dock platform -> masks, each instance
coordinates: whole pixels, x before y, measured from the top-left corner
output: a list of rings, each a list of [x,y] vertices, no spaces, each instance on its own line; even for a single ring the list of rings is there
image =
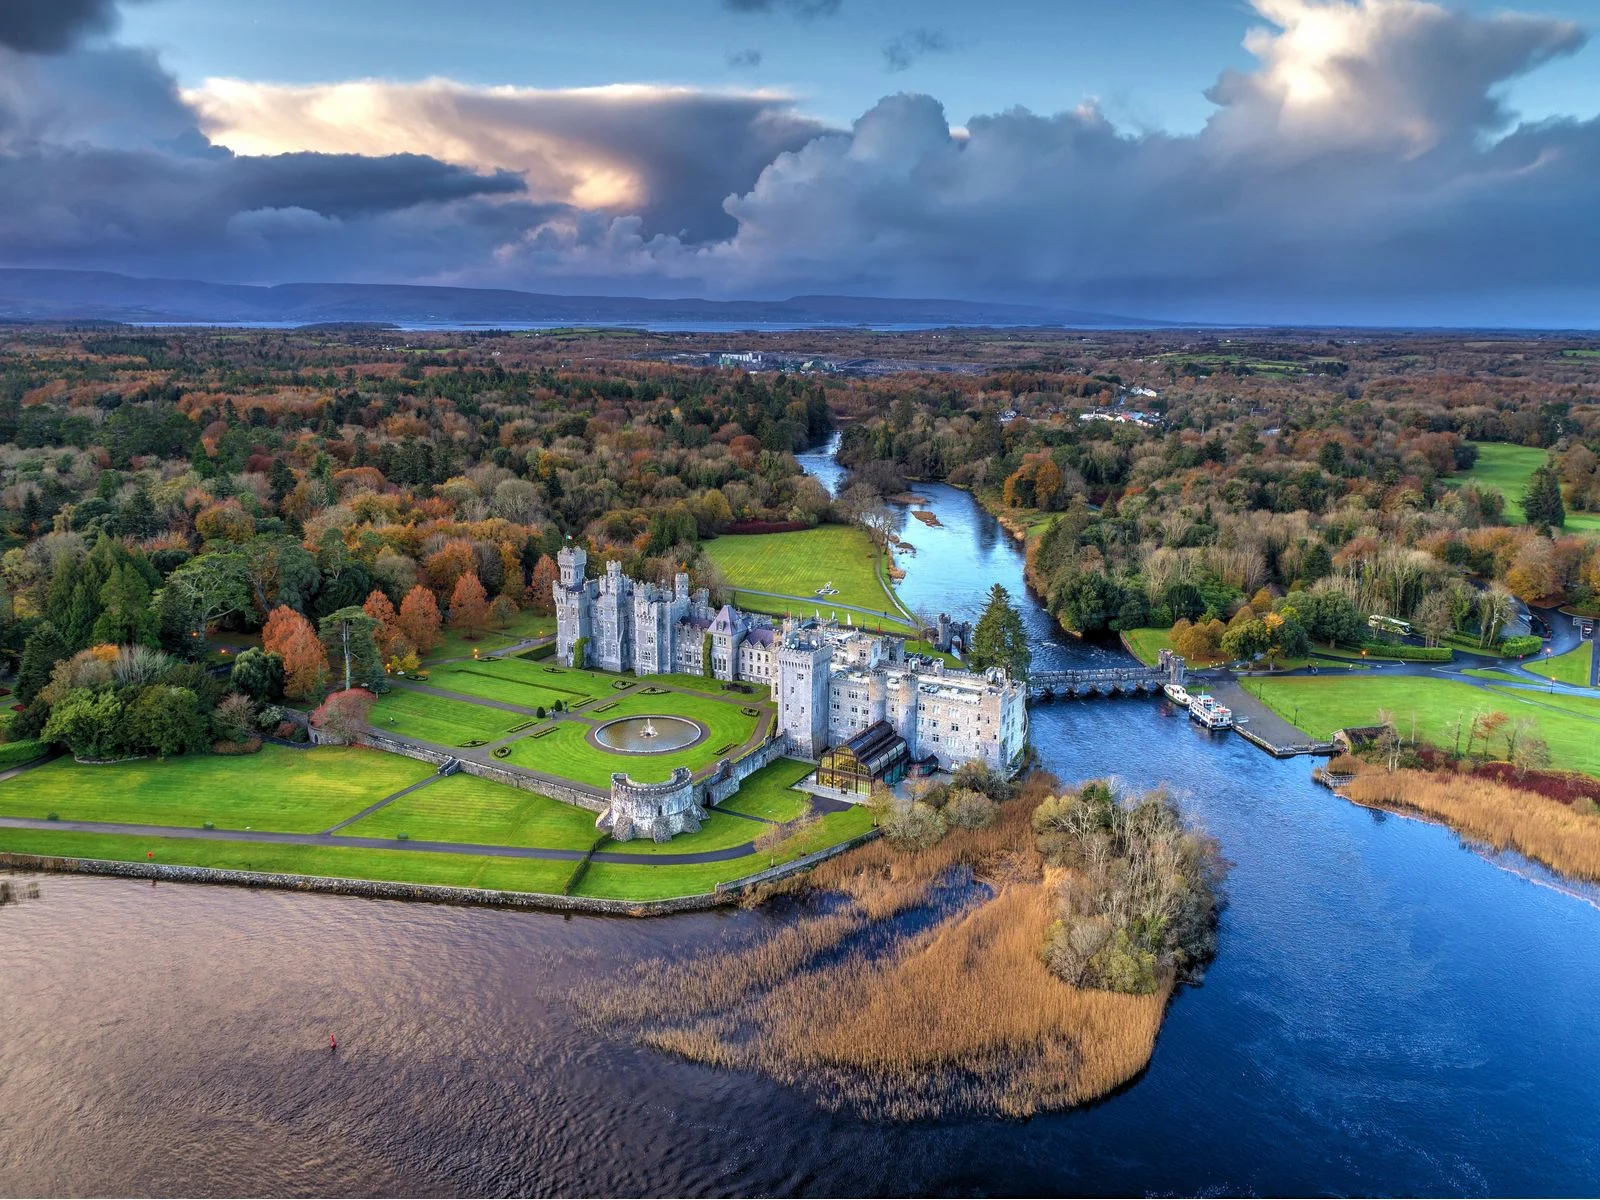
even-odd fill
[[[1335,751],[1334,743],[1310,739],[1307,734],[1279,716],[1230,677],[1206,679],[1206,691],[1233,711],[1235,731],[1253,744],[1276,757],[1285,758],[1303,755],[1332,755]]]

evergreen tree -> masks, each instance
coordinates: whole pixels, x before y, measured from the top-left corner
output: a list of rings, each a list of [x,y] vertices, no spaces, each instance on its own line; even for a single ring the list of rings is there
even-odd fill
[[[102,610],[93,627],[92,642],[101,643],[158,645],[158,617],[151,605],[151,590],[137,569],[130,563],[116,568],[98,594]]]
[[[991,589],[989,602],[975,630],[968,656],[969,665],[980,671],[995,666],[1003,668],[1015,680],[1027,680],[1032,657],[1021,615],[1003,586],[997,583]]]
[[[49,682],[55,663],[70,656],[70,649],[53,624],[47,621],[40,624],[26,641],[17,675],[16,694],[17,702],[25,706],[31,703],[40,690]]]
[[[1553,466],[1547,462],[1533,472],[1523,492],[1522,502],[1526,518],[1529,524],[1542,532],[1562,528],[1565,521],[1565,511],[1558,477]]]
[[[342,676],[345,689],[357,686],[370,687],[381,685],[384,675],[383,662],[373,637],[379,622],[360,607],[350,605],[324,617],[319,623],[318,633],[327,652],[329,661]]]

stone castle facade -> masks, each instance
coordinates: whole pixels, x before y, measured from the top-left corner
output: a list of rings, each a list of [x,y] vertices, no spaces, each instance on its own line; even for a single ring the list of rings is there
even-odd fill
[[[627,578],[613,562],[600,580],[586,578],[587,556],[580,547],[567,547],[558,554],[559,578],[554,585],[558,661],[569,664],[581,642],[585,665],[612,672],[646,675],[682,673],[766,686],[778,708],[778,727],[793,754],[812,759],[879,723],[887,723],[906,743],[912,759],[949,769],[975,758],[1007,771],[1019,760],[1027,737],[1026,688],[998,670],[980,673],[947,668],[943,660],[908,656],[904,640],[817,620],[776,624],[770,618],[725,606],[713,610],[704,590],[690,594],[688,576],[679,573],[671,590]]]

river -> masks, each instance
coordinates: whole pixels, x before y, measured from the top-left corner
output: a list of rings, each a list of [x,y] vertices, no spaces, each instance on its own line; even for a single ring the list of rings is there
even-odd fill
[[[1153,700],[1045,704],[1033,711],[1032,737],[1046,765],[1068,779],[1114,774],[1132,788],[1169,784],[1233,862],[1219,956],[1203,984],[1176,996],[1148,1071],[1113,1097],[1084,1109],[1022,1122],[971,1120],[881,1126],[824,1111],[804,1095],[755,1076],[722,1072],[592,1037],[568,997],[573,983],[647,955],[753,936],[781,915],[738,911],[648,921],[584,918],[80,877],[41,877],[39,895],[0,908],[0,1193],[877,1194],[1249,1193],[1594,1194],[1600,1191],[1600,1143],[1588,1125],[1600,1105],[1600,1027],[1591,1014],[1600,986],[1600,911],[1587,899],[1465,848],[1447,829],[1355,808],[1310,783],[1308,760],[1274,761],[1235,736],[1206,734]],[[1018,549],[965,492],[924,487],[943,528],[907,521],[902,596],[915,608],[972,617],[996,579],[1021,600],[1042,666],[1118,653],[1062,644],[1023,587]],[[808,457],[807,465],[831,481],[833,464]]]

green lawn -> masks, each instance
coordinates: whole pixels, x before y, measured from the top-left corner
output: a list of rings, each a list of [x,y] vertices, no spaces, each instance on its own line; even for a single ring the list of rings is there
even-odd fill
[[[470,741],[488,742],[503,737],[509,729],[532,718],[507,711],[407,690],[396,687],[378,699],[370,718],[371,727],[381,732],[392,732],[444,746],[459,747]]]
[[[1370,675],[1359,677],[1304,677],[1249,681],[1243,685],[1277,713],[1317,738],[1327,738],[1340,727],[1373,725],[1379,708],[1391,710],[1403,736],[1410,737],[1414,714],[1418,737],[1450,749],[1455,746],[1455,734],[1447,726],[1463,716],[1469,721],[1476,712],[1503,711],[1513,718],[1530,717],[1537,722],[1537,734],[1549,743],[1554,766],[1600,776],[1600,699],[1553,697],[1541,692],[1498,688],[1482,689],[1454,680]]]
[[[832,606],[850,605],[885,614],[885,620],[903,626],[905,618],[880,575],[879,555],[865,532],[853,526],[825,525],[808,530],[781,534],[727,535],[705,543],[702,550],[734,588],[768,592],[798,598],[799,603],[788,605],[763,597],[745,596],[736,602],[755,611],[780,612],[788,609],[808,614],[815,608],[826,614]],[[831,582],[838,594],[817,597],[816,590]]]
[[[428,670],[428,685],[452,692],[533,708],[549,708],[558,700],[570,706],[588,698],[619,694],[612,684],[619,677],[550,666],[540,662],[508,658],[492,661],[463,662],[435,665]]]
[[[1170,630],[1157,628],[1126,629],[1122,635],[1125,645],[1145,665],[1153,666],[1158,662],[1160,651],[1172,648],[1170,637]]]
[[[223,869],[559,894],[573,871],[573,862],[352,847],[282,845],[175,838],[155,838],[48,831],[0,829],[0,848],[14,852],[123,861],[144,861],[151,850],[156,862]]]
[[[371,803],[427,777],[433,768],[422,762],[354,747],[295,750],[269,745],[253,756],[202,756],[157,760],[150,759],[100,766],[76,764],[70,757],[62,757],[0,784],[0,815],[44,818],[54,811],[61,820],[98,821],[197,827],[210,820],[219,829],[250,828],[299,833],[323,831]]]
[[[1447,483],[1456,486],[1468,481],[1499,490],[1505,499],[1505,519],[1510,524],[1526,523],[1521,504],[1522,493],[1533,472],[1547,460],[1547,452],[1542,449],[1499,443],[1477,442],[1478,458],[1472,469],[1451,478]],[[1600,530],[1600,514],[1568,512],[1564,529],[1571,531],[1585,531]]]
[[[1558,656],[1527,661],[1524,665],[1528,671],[1565,683],[1587,687],[1590,681],[1593,650],[1593,643],[1585,641],[1576,649]]]
[[[397,800],[341,831],[341,835],[368,837],[392,837],[405,832],[412,840],[587,850],[596,842],[595,813],[536,794],[462,773],[440,779]]]
[[[652,696],[629,692],[620,694],[614,708],[586,714],[599,723],[628,716],[659,714],[688,716],[699,720],[709,728],[709,736],[698,745],[679,751],[653,755],[632,755],[601,751],[586,741],[588,727],[578,722],[562,722],[544,737],[524,737],[514,743],[508,762],[597,787],[608,788],[613,771],[626,771],[638,782],[664,782],[678,765],[695,771],[725,757],[731,757],[754,732],[761,718],[746,716],[741,709],[754,705],[720,701],[671,691]]]
[[[790,759],[780,759],[745,779],[737,792],[718,807],[731,811],[782,822],[794,820],[805,813],[809,805],[809,796],[793,789],[793,785],[807,776],[813,769],[810,764]]]
[[[772,827],[727,813],[712,810],[698,832],[680,834],[661,844],[647,839],[636,839],[625,842],[608,841],[602,848],[603,852],[647,856],[721,850],[750,843]],[[754,869],[747,866],[742,873],[750,873]]]
[[[447,629],[443,641],[424,660],[430,662],[449,658],[470,657],[476,649],[480,655],[495,653],[520,640],[549,635],[555,633],[555,619],[553,615],[540,615],[525,609],[511,620],[504,630],[490,629],[478,638],[469,640],[461,634]]]

